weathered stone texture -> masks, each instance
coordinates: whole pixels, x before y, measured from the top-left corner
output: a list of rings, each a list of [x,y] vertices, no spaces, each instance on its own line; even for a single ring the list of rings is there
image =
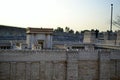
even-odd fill
[[[26,80],[30,80],[31,78],[31,62],[26,62],[26,73],[25,71],[26,76]]]
[[[120,60],[111,60],[110,73],[110,79],[113,80],[120,80]]]
[[[42,51],[27,51],[29,50],[23,51],[13,51],[9,50],[11,51],[0,51],[0,80],[120,80],[120,56],[119,52],[115,52],[101,51],[102,52],[94,51],[83,51],[85,50],[79,51],[63,51],[55,50],[57,51],[52,50]]]
[[[90,60],[92,61],[88,60],[81,60],[80,62],[79,60],[78,67],[78,77],[79,79],[77,80],[99,80],[98,77],[98,61],[94,61]]]
[[[100,80],[110,80],[110,53],[108,52],[107,52],[100,53],[100,57],[99,55],[100,59]]]
[[[4,62],[1,63],[0,61],[0,80],[9,80],[10,78],[10,65],[7,61],[6,63]]]
[[[39,72],[40,74],[39,68],[40,70],[39,62],[32,62],[31,65],[31,80],[39,80],[40,79],[40,75]]]
[[[78,80],[78,52],[76,51],[68,51],[67,54],[67,80]]]
[[[25,80],[25,63],[21,62],[20,63],[16,63],[16,80]]]
[[[10,64],[10,80],[16,80],[16,74],[17,70],[16,66],[16,62],[12,62],[8,63]],[[8,78],[8,80],[9,80],[9,79]]]

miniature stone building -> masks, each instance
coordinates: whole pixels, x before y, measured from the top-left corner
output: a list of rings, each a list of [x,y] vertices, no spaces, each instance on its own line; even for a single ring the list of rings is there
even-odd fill
[[[27,33],[26,31],[27,35],[27,38],[26,42],[28,46],[29,49],[51,49],[52,47],[52,39],[53,29],[49,28],[27,28]]]
[[[117,33],[117,37],[116,42],[117,45],[120,45],[120,29]]]
[[[95,32],[93,31],[85,31],[84,34],[84,38],[83,43],[95,43],[96,38],[95,37]]]

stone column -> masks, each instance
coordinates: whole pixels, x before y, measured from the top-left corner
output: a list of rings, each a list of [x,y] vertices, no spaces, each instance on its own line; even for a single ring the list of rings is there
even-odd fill
[[[41,61],[40,64],[40,80],[46,80],[46,73],[45,75],[46,67],[46,62],[45,61]]]
[[[100,55],[99,58],[100,59],[99,66],[100,70],[99,68],[100,73],[99,71],[100,75],[99,73],[100,76],[100,79],[98,80],[110,80],[110,52],[105,51],[107,52],[103,51],[105,52],[100,52],[99,55]]]
[[[10,80],[16,80],[16,62],[10,62],[10,66],[11,64],[10,69]]]
[[[31,62],[26,62],[26,80],[30,80],[31,78]]]
[[[76,51],[67,51],[66,56],[67,54],[67,80],[78,80],[78,52]]]
[[[51,33],[50,35],[50,46],[51,50],[53,46],[53,37]]]

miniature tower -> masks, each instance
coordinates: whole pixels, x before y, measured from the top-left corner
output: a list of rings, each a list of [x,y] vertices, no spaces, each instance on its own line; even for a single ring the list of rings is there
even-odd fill
[[[95,35],[95,31],[85,31],[84,33],[84,37],[83,42],[86,43],[95,43],[96,39]]]

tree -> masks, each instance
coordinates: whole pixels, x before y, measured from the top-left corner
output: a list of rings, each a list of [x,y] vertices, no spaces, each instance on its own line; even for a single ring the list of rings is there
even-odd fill
[[[76,31],[75,34],[78,35],[79,35],[79,31]]]
[[[68,33],[70,29],[69,27],[65,27],[65,32],[67,32]]]
[[[119,28],[120,28],[120,16],[118,16],[116,20],[113,21],[113,25],[114,25]]]
[[[71,30],[69,30],[69,33],[74,34],[74,32],[71,28]]]
[[[76,31],[75,34],[79,34],[79,31]]]
[[[58,28],[53,31],[57,32],[64,32],[63,28],[59,27],[56,27]]]
[[[98,38],[99,30],[96,29],[95,31],[96,37],[97,38]]]

